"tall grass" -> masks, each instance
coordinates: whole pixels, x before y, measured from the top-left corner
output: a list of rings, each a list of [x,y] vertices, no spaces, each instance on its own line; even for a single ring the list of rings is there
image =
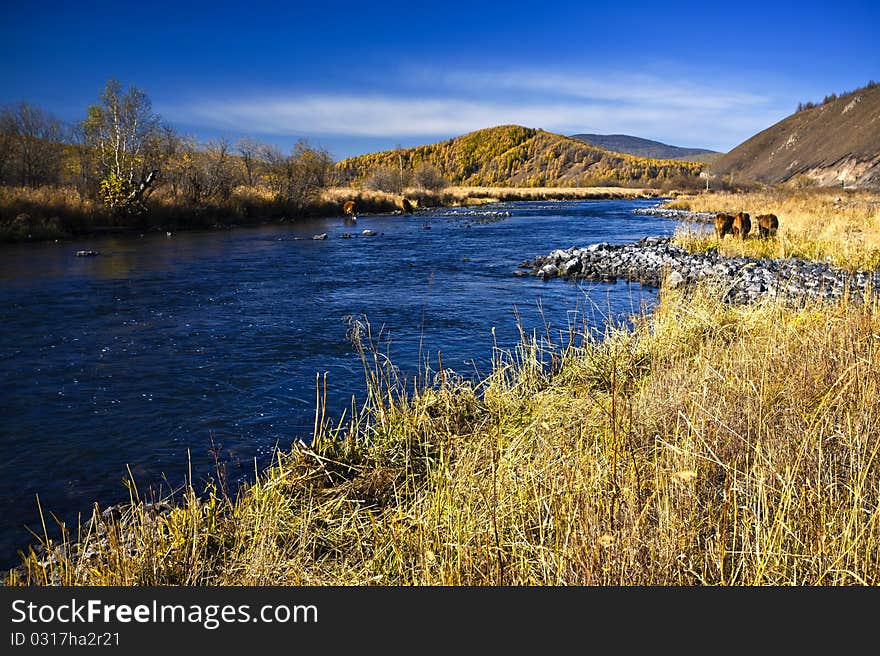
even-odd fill
[[[757,240],[757,226],[753,225],[751,238],[741,242],[727,238],[720,247],[721,254],[782,257],[797,257],[820,261],[827,261],[849,269],[877,269],[880,265],[880,196],[876,192],[832,189],[824,188],[795,190],[782,188],[771,188],[763,191],[744,193],[719,192],[680,196],[669,203],[667,207],[697,211],[720,212],[748,211],[753,218],[760,214],[773,213],[779,217],[779,230],[776,240]],[[679,236],[679,243],[695,251],[701,248],[700,242],[691,238],[700,236],[686,231]]]
[[[311,446],[299,443],[232,496],[219,480],[204,490],[184,489],[170,505],[148,504],[132,490],[132,504],[123,512],[95,515],[69,543],[48,545],[24,557],[21,567],[7,576],[9,583],[123,585],[303,584],[308,585],[872,585],[880,582],[880,302],[809,303],[799,309],[768,301],[749,306],[725,305],[709,286],[688,295],[666,290],[656,311],[637,320],[633,331],[610,325],[602,339],[583,336],[552,349],[527,335],[513,353],[496,352],[493,373],[476,385],[441,373],[411,391],[378,352],[368,324],[353,324],[352,337],[360,345],[369,391],[364,403],[332,422],[323,408],[323,380],[316,381],[315,437]]]

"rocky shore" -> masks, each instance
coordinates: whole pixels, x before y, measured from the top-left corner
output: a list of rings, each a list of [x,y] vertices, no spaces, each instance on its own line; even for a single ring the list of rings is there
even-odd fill
[[[668,209],[660,207],[650,207],[646,208],[637,208],[631,211],[633,214],[655,216],[685,222],[712,223],[716,215],[709,212],[698,212],[686,210],[674,209]]]
[[[782,298],[789,300],[812,298],[836,299],[848,294],[856,298],[862,297],[866,291],[880,288],[880,272],[852,272],[827,264],[797,259],[760,259],[744,257],[728,258],[713,252],[693,254],[673,244],[669,237],[652,237],[624,245],[602,243],[554,251],[521,264],[520,268],[544,280],[558,278],[615,283],[619,278],[656,287],[665,279],[671,287],[690,286],[702,280],[715,280],[722,283],[727,301],[737,303],[749,303],[764,297]]]

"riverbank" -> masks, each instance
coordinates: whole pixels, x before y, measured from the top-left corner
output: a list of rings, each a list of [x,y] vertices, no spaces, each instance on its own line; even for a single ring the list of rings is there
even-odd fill
[[[601,243],[555,251],[522,263],[522,268],[530,268],[532,274],[546,280],[558,277],[576,281],[615,282],[618,278],[659,287],[664,280],[673,288],[691,286],[705,280],[711,280],[723,289],[722,299],[732,302],[750,303],[766,297],[777,298],[787,302],[799,302],[806,298],[837,300],[847,295],[853,302],[862,300],[880,287],[880,271],[850,271],[825,263],[792,258],[725,257],[715,250],[691,252],[675,243],[672,238],[645,238],[632,244],[618,245]]]
[[[84,530],[31,556],[6,578],[10,584],[179,585],[870,585],[880,584],[880,463],[876,457],[880,385],[880,305],[875,296],[860,304],[809,299],[799,308],[767,299],[747,305],[728,305],[702,283],[693,291],[664,289],[657,311],[637,319],[633,330],[609,326],[601,342],[578,334],[555,350],[528,339],[516,352],[498,357],[494,372],[476,386],[439,373],[433,385],[408,394],[390,369],[373,359],[364,326],[360,335],[370,392],[361,409],[337,425],[317,408],[315,441],[281,455],[251,486],[228,492],[221,478],[203,490],[185,489],[167,505],[142,503],[95,514]]]
[[[206,486],[189,486],[164,503],[144,503],[134,492],[132,505],[98,510],[82,530],[71,527],[67,542],[46,542],[5,578],[9,584],[166,585],[880,585],[880,463],[877,458],[880,417],[880,299],[869,284],[826,262],[734,262],[709,251],[696,253],[656,236],[628,245],[603,244],[551,254],[556,269],[572,260],[624,272],[644,264],[661,286],[659,306],[650,314],[635,317],[632,327],[608,325],[601,337],[574,328],[555,345],[526,335],[515,352],[494,352],[492,373],[471,383],[446,370],[414,391],[381,356],[363,324],[354,324],[351,337],[361,349],[368,394],[349,416],[328,418],[318,385],[314,440],[279,455],[254,483],[234,490],[221,475]],[[728,297],[731,282],[768,272],[777,291],[740,299]],[[675,261],[691,267],[676,283],[666,275]],[[802,288],[790,297],[780,285],[796,279]]]
[[[127,215],[112,215],[96,202],[71,188],[5,188],[0,188],[0,242],[29,242],[57,240],[96,235],[215,229],[293,222],[312,219],[344,216],[343,205],[349,201],[355,202],[355,214],[376,214],[409,213],[428,208],[469,206],[497,202],[546,200],[655,198],[666,195],[655,189],[614,187],[562,188],[542,187],[449,187],[439,191],[408,189],[399,194],[343,187],[324,188],[310,201],[298,207],[291,207],[277,201],[263,188],[237,187],[224,202],[193,206],[160,194],[146,200],[144,212]]]

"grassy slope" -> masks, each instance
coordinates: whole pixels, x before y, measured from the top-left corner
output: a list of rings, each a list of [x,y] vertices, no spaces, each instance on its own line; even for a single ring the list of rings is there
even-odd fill
[[[733,173],[738,180],[755,180],[772,184],[786,181],[802,173],[814,174],[819,170],[836,173],[845,160],[873,163],[867,171],[843,176],[847,183],[876,187],[880,182],[880,85],[860,89],[818,106],[795,113],[755,135],[733,149],[710,166],[712,172],[722,175]]]

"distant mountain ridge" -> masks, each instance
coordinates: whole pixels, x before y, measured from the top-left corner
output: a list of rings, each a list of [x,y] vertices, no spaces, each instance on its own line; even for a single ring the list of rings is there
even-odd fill
[[[505,125],[476,131],[435,144],[373,153],[345,159],[336,164],[338,176],[346,182],[362,181],[379,169],[413,170],[423,163],[432,164],[452,185],[471,186],[596,186],[630,184],[649,185],[664,181],[689,182],[703,170],[704,164],[684,161],[643,158],[609,151],[562,135],[516,125]]]
[[[720,157],[722,153],[708,149],[679,147],[648,139],[622,134],[605,135],[584,133],[571,135],[571,138],[615,152],[650,158],[709,162]]]
[[[880,187],[880,84],[870,83],[864,87],[840,96],[832,95],[819,105],[801,105],[798,111],[740,144],[710,166],[711,172],[717,175],[732,175],[736,180],[761,182],[771,184],[803,179],[824,186]]]

